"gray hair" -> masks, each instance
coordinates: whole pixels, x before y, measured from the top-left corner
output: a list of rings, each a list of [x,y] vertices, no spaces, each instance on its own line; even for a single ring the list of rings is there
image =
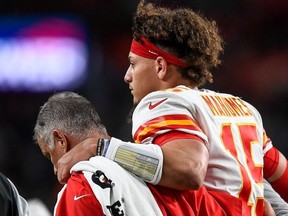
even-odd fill
[[[47,146],[52,149],[54,148],[53,135],[53,131],[57,129],[69,134],[75,138],[82,140],[88,138],[97,131],[99,134],[108,135],[105,127],[102,123],[100,118],[95,108],[90,101],[74,92],[63,92],[61,93],[56,93],[50,97],[46,103],[41,107],[38,115],[34,129],[34,134],[33,139],[37,144],[37,140],[41,140]]]

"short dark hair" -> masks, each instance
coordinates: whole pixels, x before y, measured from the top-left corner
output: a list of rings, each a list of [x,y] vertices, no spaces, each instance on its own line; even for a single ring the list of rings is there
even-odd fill
[[[211,21],[199,14],[195,12],[190,8],[183,8],[179,7],[175,8],[157,6],[151,3],[143,1],[140,1],[135,14],[134,13],[132,30],[134,39],[138,41],[142,37],[144,37],[157,46],[162,49],[186,61],[190,66],[186,68],[178,68],[183,77],[189,80],[196,86],[203,86],[206,82],[213,83],[213,78],[212,74],[210,71],[211,68],[216,67],[221,63],[219,56],[223,51],[223,41],[215,21]]]

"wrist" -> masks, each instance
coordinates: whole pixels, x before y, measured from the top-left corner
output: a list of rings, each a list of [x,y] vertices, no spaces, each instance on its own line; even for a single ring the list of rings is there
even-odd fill
[[[108,139],[103,138],[99,138],[97,144],[96,155],[99,156],[104,156],[105,158],[106,153],[110,143],[110,140]]]
[[[87,157],[88,156],[87,160],[88,159],[91,157],[96,156],[97,148],[97,141],[98,139],[93,138],[90,138],[86,139],[84,142],[83,140],[83,144],[81,148],[83,148],[86,153]]]

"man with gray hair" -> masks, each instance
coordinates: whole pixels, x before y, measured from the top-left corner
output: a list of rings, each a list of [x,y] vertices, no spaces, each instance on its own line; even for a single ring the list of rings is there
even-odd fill
[[[72,216],[123,215],[145,215],[154,216],[167,215],[166,208],[158,202],[157,197],[154,198],[153,194],[143,180],[126,171],[116,163],[104,157],[96,156],[87,161],[82,161],[73,166],[71,170],[71,176],[58,195],[58,199],[54,211],[54,215],[59,216]],[[93,105],[85,98],[73,92],[65,92],[53,94],[41,108],[39,112],[34,130],[34,140],[39,146],[44,156],[51,160],[54,167],[55,174],[57,174],[57,162],[61,156],[73,148],[82,141],[90,138],[97,137],[110,138]],[[169,213],[169,215],[194,215],[191,209],[190,205],[186,204],[180,191],[171,198],[174,211]],[[91,157],[95,154],[91,153]]]

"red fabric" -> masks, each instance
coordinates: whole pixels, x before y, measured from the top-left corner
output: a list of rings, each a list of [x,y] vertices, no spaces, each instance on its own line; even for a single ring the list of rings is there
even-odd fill
[[[174,131],[157,136],[154,140],[154,143],[156,143],[160,146],[161,146],[170,141],[177,139],[195,139],[201,142],[203,142],[204,145],[206,145],[206,142],[202,139],[199,137],[195,135],[182,132]]]
[[[236,216],[240,215],[242,216],[242,202],[239,198],[234,197],[227,193],[219,191],[207,191],[207,189],[203,186],[198,190],[196,191],[192,190],[186,191],[185,190],[184,195],[191,206],[195,211],[194,214],[197,216],[220,216],[225,215],[229,216],[231,215]]]
[[[271,183],[271,185],[274,189],[274,190],[278,192],[281,197],[287,202],[288,202],[288,182],[287,184],[288,176],[288,163],[287,161],[286,168],[286,169],[283,175],[277,180]]]
[[[279,152],[276,148],[273,147],[265,154],[264,159],[264,176],[266,179],[270,177],[275,171],[278,166],[279,162]]]
[[[74,172],[68,180],[66,189],[63,193],[56,210],[56,216],[102,216],[104,215],[100,204],[96,198],[89,184],[82,173],[78,173]]]
[[[159,56],[162,56],[168,63],[182,67],[187,67],[188,65],[185,61],[175,56],[160,49],[150,42],[145,38],[142,37],[141,40],[142,44],[133,39],[132,41],[131,48],[131,52],[142,57],[151,59],[155,59]]]
[[[190,205],[186,200],[181,190],[175,190],[155,185],[153,185],[147,184],[157,203],[163,215],[164,216],[193,216],[195,215]]]
[[[202,216],[228,216],[232,215],[235,216],[242,215],[242,201],[239,199],[230,195],[230,194],[220,191],[209,191],[203,186],[198,190],[189,190],[185,191],[173,190],[165,187],[148,185],[158,204],[162,212],[176,212],[175,216],[181,215]],[[159,135],[153,142],[161,146],[170,141],[176,139],[183,139],[187,138],[194,139],[201,141],[205,144],[205,141],[198,136],[177,131],[173,131],[162,135]],[[172,215],[170,214],[162,214],[165,215]],[[189,211],[193,213],[188,214]],[[230,207],[233,205],[233,208]]]
[[[164,216],[173,216],[171,215],[180,216],[232,216],[242,216],[242,203],[240,199],[234,197],[227,193],[218,191],[207,191],[203,185],[199,190],[190,190],[184,191],[174,190],[160,186],[148,185],[149,188],[156,200]]]
[[[251,209],[248,205],[247,207],[247,203],[235,197],[234,197],[227,193],[218,191],[208,191],[210,195],[214,198],[227,214],[228,215],[250,215]],[[264,200],[262,199],[258,199],[256,206],[256,214],[257,216],[261,216],[264,215]],[[242,209],[241,207],[242,205]]]
[[[190,116],[183,114],[173,114],[169,115],[165,115],[159,116],[141,124],[141,125],[134,134],[133,138],[136,143],[140,143],[145,139],[150,136],[154,136],[160,131],[179,131],[183,129],[188,130],[186,131],[196,132],[194,131],[202,132],[201,128],[200,127],[195,120],[190,117]],[[187,123],[183,124],[183,119]]]

